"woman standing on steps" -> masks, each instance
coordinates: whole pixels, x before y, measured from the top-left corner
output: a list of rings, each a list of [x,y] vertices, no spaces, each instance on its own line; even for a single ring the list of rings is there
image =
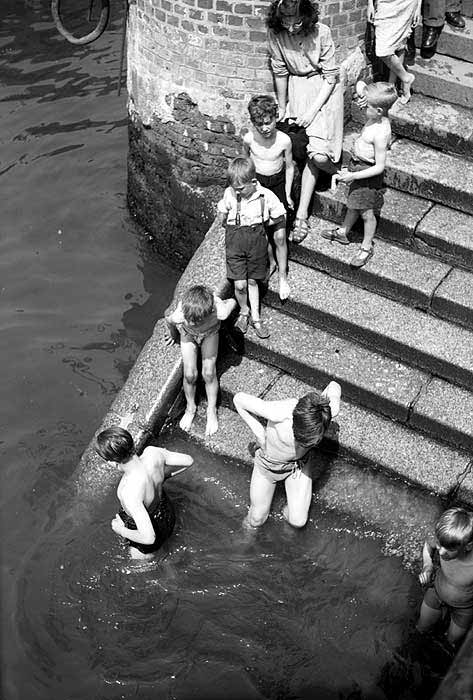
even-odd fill
[[[401,82],[401,91],[400,100],[404,105],[410,100],[412,84],[415,78],[414,74],[406,70],[404,66],[404,57],[407,44],[416,26],[422,22],[422,0],[375,0],[368,0],[367,17],[369,22],[375,23],[375,48],[376,54],[390,69],[389,82],[394,83],[399,78]]]
[[[307,158],[302,175],[301,191],[292,238],[298,244],[307,236],[309,206],[320,169],[332,175],[337,171],[337,164],[341,156],[343,133],[343,92],[339,80],[339,71],[335,59],[335,49],[329,27],[318,22],[318,6],[310,0],[272,0],[267,21],[269,53],[279,109],[279,119],[288,121],[305,128],[308,139]]]

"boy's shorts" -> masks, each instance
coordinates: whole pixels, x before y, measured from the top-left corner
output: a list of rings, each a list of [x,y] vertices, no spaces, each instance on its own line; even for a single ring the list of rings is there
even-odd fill
[[[380,211],[384,203],[384,184],[383,173],[378,175],[360,180],[356,180],[350,183],[346,206],[350,209],[358,210],[362,212],[369,210]],[[373,166],[370,164],[352,158],[348,166],[348,172],[360,172]]]
[[[287,213],[288,209],[288,205],[286,197],[285,184],[286,179],[285,168],[283,167],[280,171],[270,176],[256,173],[256,177],[260,184],[274,193],[283,204]]]
[[[443,602],[439,597],[434,587],[432,586],[426,590],[423,602],[429,607],[435,610],[440,610],[445,606],[449,611],[451,620],[459,627],[463,629],[468,629],[473,621],[473,605],[462,608],[451,606]]]
[[[265,280],[269,263],[268,254],[268,241],[264,227],[262,223],[252,225],[247,226],[227,225],[225,235],[227,277],[232,280],[244,280],[248,279]]]

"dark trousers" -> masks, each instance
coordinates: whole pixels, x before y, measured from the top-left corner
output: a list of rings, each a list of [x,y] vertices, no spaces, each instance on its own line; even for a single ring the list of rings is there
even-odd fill
[[[427,26],[436,27],[442,27],[445,21],[445,12],[461,12],[461,0],[423,0],[422,12],[423,16],[423,24]]]

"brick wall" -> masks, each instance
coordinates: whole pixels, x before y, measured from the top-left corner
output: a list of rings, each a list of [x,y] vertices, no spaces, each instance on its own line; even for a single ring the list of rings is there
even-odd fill
[[[128,83],[130,119],[129,188],[129,203],[138,220],[154,235],[162,240],[163,234],[157,227],[166,222],[166,249],[185,261],[193,251],[187,248],[190,240],[192,250],[205,232],[214,215],[214,201],[224,185],[228,159],[240,153],[240,129],[247,124],[246,104],[253,94],[274,91],[267,58],[265,18],[270,3],[220,0],[138,0],[130,8],[128,35]],[[365,28],[366,0],[328,0],[319,4],[320,20],[330,26],[340,61],[349,60],[362,40]],[[153,167],[145,161],[155,160]]]

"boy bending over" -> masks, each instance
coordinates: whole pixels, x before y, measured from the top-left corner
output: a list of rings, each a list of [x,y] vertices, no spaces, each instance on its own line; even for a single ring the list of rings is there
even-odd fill
[[[264,187],[272,191],[284,205],[287,212],[293,209],[294,205],[291,196],[291,192],[294,175],[294,163],[292,153],[292,142],[288,135],[276,129],[276,123],[278,112],[278,106],[274,98],[268,95],[259,95],[251,98],[248,108],[253,129],[243,136],[243,146],[245,155],[251,157],[255,165],[257,181]],[[279,270],[279,295],[282,301],[289,297],[290,290],[287,278],[287,266],[288,252],[286,232],[279,228],[277,235],[273,235],[270,227],[268,252],[270,264],[270,276],[276,268],[273,252],[273,242],[275,247],[277,266]]]
[[[231,299],[223,301],[204,285],[195,285],[185,292],[175,311],[166,317],[167,324],[176,328],[180,336],[180,344],[183,362],[183,388],[186,400],[186,410],[180,422],[181,429],[188,431],[192,424],[196,411],[195,395],[198,376],[198,357],[200,349],[202,364],[202,376],[205,384],[207,399],[207,411],[206,436],[212,436],[218,429],[217,402],[219,385],[216,370],[216,362],[218,353],[220,322],[228,318],[236,305],[235,299]],[[167,345],[172,345],[174,341],[172,334],[167,333],[165,340]]]
[[[366,264],[373,254],[373,240],[376,232],[377,220],[375,212],[379,213],[384,202],[384,186],[383,177],[388,149],[391,139],[391,128],[388,111],[397,99],[397,93],[393,84],[382,82],[373,83],[368,86],[360,80],[357,86],[357,92],[366,102],[366,122],[359,137],[355,142],[348,170],[337,173],[332,177],[332,183],[342,182],[349,183],[346,214],[342,227],[321,232],[322,237],[347,246],[350,242],[347,236],[360,215],[364,224],[364,234],[361,246],[350,262],[351,266],[358,268]]]
[[[310,450],[320,443],[331,420],[339,413],[341,390],[339,384],[332,380],[322,393],[314,391],[299,399],[291,399],[275,401],[266,401],[241,391],[234,396],[234,405],[239,414],[254,434],[259,447],[255,454],[250,487],[250,508],[244,523],[252,527],[260,527],[268,517],[276,485],[279,481],[284,481],[288,505],[284,506],[283,515],[292,526],[300,528],[306,524],[312,496],[312,480],[307,457]],[[259,421],[258,417],[267,420],[265,428]]]

